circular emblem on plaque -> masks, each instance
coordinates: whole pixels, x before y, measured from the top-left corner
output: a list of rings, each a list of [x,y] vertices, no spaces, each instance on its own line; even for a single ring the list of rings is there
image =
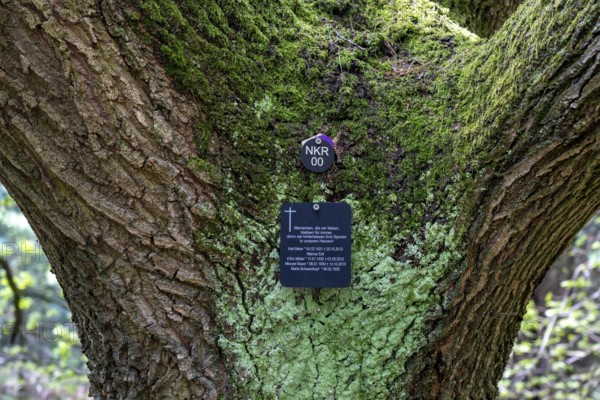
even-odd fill
[[[335,157],[333,140],[325,135],[319,134],[302,142],[300,158],[304,166],[309,170],[313,172],[323,172],[329,169],[333,165]]]

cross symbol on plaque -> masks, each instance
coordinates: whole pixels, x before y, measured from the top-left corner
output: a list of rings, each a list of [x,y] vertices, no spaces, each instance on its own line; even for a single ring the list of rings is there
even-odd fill
[[[293,213],[297,212],[291,208],[291,206],[290,205],[289,209],[283,211],[286,213],[288,213],[289,217],[289,232],[291,232],[292,220],[292,213]]]

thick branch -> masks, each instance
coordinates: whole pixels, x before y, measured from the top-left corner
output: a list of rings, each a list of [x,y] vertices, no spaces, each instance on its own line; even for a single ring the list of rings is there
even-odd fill
[[[194,232],[214,211],[208,182],[187,167],[188,158],[195,154],[193,125],[202,117],[193,102],[177,93],[160,65],[152,57],[152,51],[141,45],[130,32],[120,27],[121,18],[106,1],[100,11],[81,4],[64,7],[58,4],[2,1],[0,8],[1,53],[0,66],[0,177],[26,214],[45,249],[71,308],[82,338],[83,347],[90,360],[92,392],[97,396],[136,398],[150,392],[160,398],[216,397],[217,387],[224,384],[224,375],[211,332],[209,283],[212,270],[195,250]],[[122,54],[116,42],[121,42],[128,52]],[[113,38],[106,26],[114,27]]]
[[[500,377],[527,301],[553,260],[557,258],[573,237],[600,207],[600,77],[600,5],[592,1],[565,1],[559,4],[531,3],[521,8],[509,26],[504,27],[488,45],[481,49],[482,55],[465,68],[464,82],[476,82],[472,92],[466,91],[468,97],[477,99],[466,130],[490,147],[489,163],[482,166],[483,174],[475,186],[482,192],[472,200],[471,208],[463,215],[463,224],[468,225],[471,245],[468,254],[468,265],[458,284],[447,288],[455,300],[446,307],[441,336],[418,363],[437,365],[415,379],[413,396],[429,398],[460,398],[465,387],[472,388],[472,397],[479,398],[491,396]],[[531,15],[539,19],[531,23]]]

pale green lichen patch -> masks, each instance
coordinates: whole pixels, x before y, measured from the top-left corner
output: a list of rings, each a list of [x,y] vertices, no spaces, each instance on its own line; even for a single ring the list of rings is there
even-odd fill
[[[278,234],[276,225],[266,230],[263,225],[248,220],[247,232],[252,232],[252,238],[239,231],[234,241],[249,252],[237,259],[235,273],[241,278],[236,281],[229,266],[218,263],[220,282],[229,282],[231,286],[216,287],[220,313],[219,322],[226,328],[218,343],[226,355],[237,364],[235,375],[240,397],[312,399],[317,398],[385,398],[405,370],[405,363],[415,350],[426,343],[428,333],[422,330],[424,317],[441,298],[435,291],[438,280],[459,263],[458,241],[448,224],[430,224],[421,234],[405,231],[398,235],[412,235],[413,248],[406,251],[405,260],[399,261],[391,257],[397,242],[388,236],[394,230],[382,228],[384,222],[367,215],[357,199],[347,198],[354,211],[353,242],[353,277],[351,287],[346,289],[292,289],[283,287],[277,282],[278,256],[276,249],[261,258],[253,265],[252,256],[259,248],[255,243],[269,242]],[[439,256],[422,257],[425,251]]]

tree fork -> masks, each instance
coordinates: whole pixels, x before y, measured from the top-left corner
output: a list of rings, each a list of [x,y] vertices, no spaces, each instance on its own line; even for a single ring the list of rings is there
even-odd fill
[[[316,398],[493,398],[527,299],[551,262],[600,205],[598,53],[600,7],[591,1],[528,2],[488,41],[481,41],[441,16],[431,2],[398,2],[364,5],[344,14],[320,3],[314,9],[301,2],[281,2],[276,10],[257,2],[236,4],[157,1],[84,3],[68,8],[53,3],[0,2],[0,139],[0,178],[23,210],[42,243],[73,312],[89,363],[92,395],[99,398]],[[353,279],[351,289],[287,290],[277,283],[277,202],[272,199],[348,201],[355,208]],[[327,132],[335,139],[338,162],[329,173],[317,176],[305,173],[294,159],[299,141],[317,132]],[[504,20],[518,2],[510,2],[495,21]],[[468,18],[476,27],[484,21],[477,10]],[[500,22],[486,22],[484,29],[496,29]],[[473,10],[485,9],[487,3],[478,1]]]

